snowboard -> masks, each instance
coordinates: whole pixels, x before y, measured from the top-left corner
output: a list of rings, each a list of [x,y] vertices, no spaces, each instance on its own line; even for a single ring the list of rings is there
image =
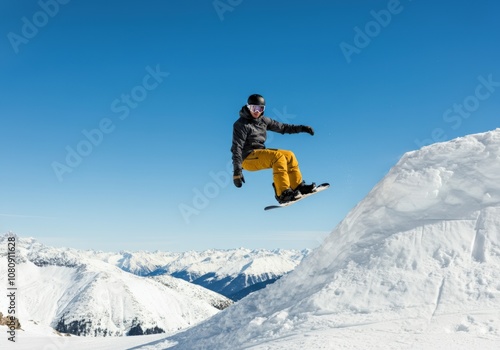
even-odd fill
[[[293,201],[287,202],[282,204],[272,205],[265,207],[264,210],[268,210],[285,207],[289,206],[298,202],[308,197],[318,193],[327,189],[330,187],[330,183],[324,183],[317,186],[316,187],[313,192],[303,195],[299,198]]]

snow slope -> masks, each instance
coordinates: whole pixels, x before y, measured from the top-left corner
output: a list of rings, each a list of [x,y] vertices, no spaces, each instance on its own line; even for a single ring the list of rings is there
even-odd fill
[[[433,145],[405,154],[384,178],[347,216],[334,230],[320,247],[308,256],[294,271],[260,292],[255,293],[198,326],[165,340],[145,345],[143,349],[335,349],[339,348],[384,349],[444,348],[455,349],[498,349],[500,345],[500,129]]]

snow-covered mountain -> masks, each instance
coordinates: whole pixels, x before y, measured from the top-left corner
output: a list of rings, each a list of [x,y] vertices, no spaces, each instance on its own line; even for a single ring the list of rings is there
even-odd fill
[[[253,250],[240,248],[229,250],[209,250],[201,252],[188,252],[177,255],[174,259],[149,275],[157,275],[168,274],[202,286],[226,296],[234,300],[239,300],[252,292],[262,288],[271,283],[293,270],[310,251],[306,249],[301,251],[291,250]]]
[[[193,251],[179,253],[169,252],[148,252],[144,251],[134,252],[105,253],[101,252],[84,252],[102,260],[115,265],[126,271],[142,276],[155,276],[167,274],[204,287],[234,300],[239,300],[252,292],[263,288],[293,270],[311,250],[305,249],[300,251],[276,249],[276,250],[238,248],[238,249],[221,250]]]
[[[236,299],[240,299],[251,292],[264,287],[294,269],[309,251],[233,249],[178,253],[164,252],[128,252],[112,253],[47,246],[32,238],[17,238],[19,275],[30,280],[20,280],[23,286],[22,321],[28,319],[38,324],[52,327],[62,333],[98,336],[134,335],[167,332],[187,327],[208,317],[232,304],[230,300],[203,287],[203,284],[213,290],[222,291]],[[0,256],[6,256],[6,234],[0,240]],[[0,266],[0,284],[6,277],[2,270],[7,266]],[[163,308],[156,305],[168,305]]]
[[[215,314],[232,303],[229,299],[206,289],[170,276],[151,278],[139,277],[124,271],[115,266],[72,249],[57,249],[44,246],[35,240],[16,237],[17,265],[18,309],[17,313],[22,325],[30,322],[45,326],[50,326],[60,332],[79,335],[106,336],[136,335],[176,331],[194,324]],[[7,264],[0,264],[0,285],[7,285]],[[0,257],[6,261],[7,235],[0,238]],[[1,298],[0,310],[7,311],[7,298]]]
[[[46,246],[35,240],[24,239],[27,257],[36,264],[41,265],[47,264],[51,265],[76,266],[81,259],[89,259],[100,260],[116,266],[123,270],[139,276],[157,276],[167,274],[201,286],[235,300],[239,300],[250,293],[266,286],[293,270],[311,250],[305,249],[300,251],[278,249],[274,250],[256,249],[252,250],[243,248],[224,250],[191,251],[182,253],[157,251],[153,252],[144,251],[132,252],[122,251],[118,253],[66,248],[57,248]]]
[[[498,349],[500,335],[500,129],[436,144],[406,154],[333,231],[321,246],[309,255],[295,270],[267,288],[251,295],[203,323],[175,336],[147,345],[146,349],[334,349],[339,348],[380,349],[425,349],[438,348],[461,349]]]

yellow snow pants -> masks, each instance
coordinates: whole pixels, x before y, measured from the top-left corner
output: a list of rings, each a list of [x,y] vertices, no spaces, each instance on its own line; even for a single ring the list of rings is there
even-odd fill
[[[242,163],[243,170],[254,171],[273,168],[273,179],[275,186],[277,196],[280,196],[283,191],[289,188],[295,190],[302,181],[302,177],[297,160],[293,152],[287,150],[273,149],[259,149],[254,151],[246,157]]]

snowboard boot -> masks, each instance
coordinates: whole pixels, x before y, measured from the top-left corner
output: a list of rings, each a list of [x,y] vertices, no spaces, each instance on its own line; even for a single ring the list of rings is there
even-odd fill
[[[316,184],[314,182],[310,184],[305,184],[304,180],[296,189],[296,191],[298,191],[303,195],[308,194],[314,192],[316,188]]]
[[[280,196],[279,197],[276,193],[276,189],[274,184],[273,182],[273,187],[275,191],[275,197],[278,202],[278,203],[282,204],[288,202],[296,200],[301,197],[301,193],[297,191],[295,191],[289,188],[282,192]]]
[[[296,200],[301,197],[301,196],[300,192],[296,191],[293,191],[293,190],[289,188],[282,192],[283,193],[279,196],[280,197],[276,196],[277,201],[281,204]]]

